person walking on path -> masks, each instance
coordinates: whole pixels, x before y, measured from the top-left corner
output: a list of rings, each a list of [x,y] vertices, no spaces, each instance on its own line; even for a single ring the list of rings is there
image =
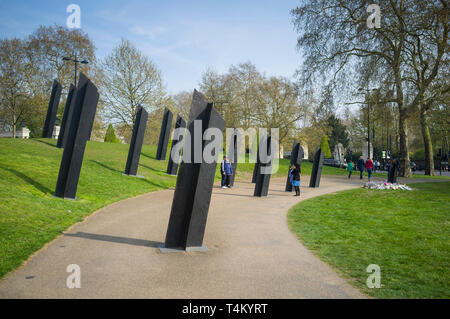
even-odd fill
[[[225,155],[221,164],[221,173],[222,177],[221,184],[222,188],[231,188],[230,183],[230,178],[233,173],[233,171],[232,166],[230,162]]]
[[[348,175],[348,179],[350,179],[352,174],[353,169],[354,171],[354,166],[352,161],[350,161],[347,166]]]
[[[359,158],[357,163],[357,167],[360,172],[360,179],[363,179],[363,174],[365,166],[365,162],[363,158],[363,156],[359,156],[361,157]]]
[[[296,193],[294,196],[300,196],[300,188],[299,190],[300,184],[300,179],[301,169],[299,165],[300,164],[296,164],[292,166],[292,184],[294,188]]]
[[[369,157],[365,163],[365,167],[368,173],[368,181],[370,182],[372,175],[374,165],[371,159]]]

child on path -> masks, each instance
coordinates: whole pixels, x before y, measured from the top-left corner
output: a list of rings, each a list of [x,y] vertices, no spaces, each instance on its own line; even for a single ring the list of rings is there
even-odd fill
[[[354,171],[354,166],[352,161],[351,160],[348,164],[347,169],[348,173],[349,171],[348,175],[348,179],[350,179],[352,174],[353,169]]]
[[[292,184],[294,188],[296,193],[294,196],[300,196],[300,188],[299,190],[300,184],[300,179],[301,169],[298,163],[294,165],[292,165]]]

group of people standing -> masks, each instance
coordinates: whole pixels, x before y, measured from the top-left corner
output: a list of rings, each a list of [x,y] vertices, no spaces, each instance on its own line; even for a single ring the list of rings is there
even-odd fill
[[[369,158],[365,161],[362,155],[358,160],[356,165],[358,170],[360,171],[360,179],[363,179],[363,174],[364,170],[366,170],[368,174],[368,179],[370,182],[373,173],[374,165],[373,161]],[[347,166],[347,171],[349,172],[348,177],[350,180],[353,171],[355,167],[352,161],[350,161]]]
[[[357,162],[356,167],[360,172],[360,179],[363,179],[363,173],[365,169],[368,174],[368,178],[369,182],[370,182],[374,169],[379,168],[380,165],[378,161],[375,161],[375,163],[369,158],[365,161],[361,155]],[[397,182],[397,175],[399,170],[400,164],[398,159],[391,159],[387,164],[388,178],[388,182],[395,183]],[[352,173],[355,168],[354,164],[351,160],[347,165],[348,177],[350,180]]]

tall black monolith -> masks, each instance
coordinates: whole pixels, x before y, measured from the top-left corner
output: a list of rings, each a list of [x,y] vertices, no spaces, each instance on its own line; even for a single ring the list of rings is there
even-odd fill
[[[170,131],[172,123],[173,114],[172,113],[169,109],[165,108],[161,127],[158,146],[156,157],[157,160],[165,160],[166,156],[167,148],[170,135]]]
[[[167,170],[167,174],[173,175],[177,175],[178,167],[178,163],[173,161],[172,155],[172,151],[176,145],[180,144],[178,143],[183,143],[183,138],[184,132],[183,135],[179,136],[178,140],[173,139],[171,149],[169,155],[168,165]],[[186,128],[186,123],[184,119],[179,115],[177,115],[176,123],[175,125],[175,129],[181,129]]]
[[[70,87],[66,101],[64,112],[61,124],[60,131],[58,138],[57,145],[58,148],[64,148],[69,134],[69,129],[70,125],[75,102],[76,98],[76,91],[77,93],[76,87],[72,84],[71,83]]]
[[[320,147],[318,148],[315,154],[314,159],[311,175],[310,179],[310,183],[309,187],[319,187],[320,183],[322,169],[324,158],[324,154]]]
[[[80,73],[76,98],[72,115],[71,124],[69,128],[69,133],[62,158],[54,196],[71,199],[75,199],[81,169],[86,145],[88,139],[91,133],[92,124],[95,116],[99,95],[96,86],[82,73]]]
[[[43,129],[43,133],[42,138],[52,138],[54,128],[56,119],[57,112],[59,104],[62,87],[60,83],[56,80],[53,81],[51,96],[50,97],[46,118]]]
[[[229,185],[231,188],[234,184],[236,173],[239,153],[238,152],[240,148],[240,135],[239,130],[235,128],[230,139],[230,144],[228,147],[228,157],[231,163],[232,167],[232,174],[230,177]]]
[[[298,142],[294,140],[293,146],[290,159],[290,166],[297,164],[301,167],[301,165],[304,154],[303,148],[301,146]],[[285,190],[286,191],[291,192],[293,188],[292,189],[292,185],[289,174],[291,167],[289,167]]]
[[[267,196],[268,192],[271,174],[273,155],[273,151],[275,151],[271,149],[271,136],[265,136],[261,139],[258,155],[264,142],[267,146],[267,153],[268,161],[263,161],[260,156],[255,186],[254,192],[254,196],[262,197]]]
[[[146,110],[140,105],[137,112],[132,134],[132,138],[131,140],[124,174],[129,175],[136,176],[143,142],[148,118],[148,114]]]
[[[215,160],[211,163],[206,162],[202,155],[200,163],[194,163],[195,155],[195,151],[194,140],[190,144],[190,152],[186,151],[187,139],[184,144],[183,153],[183,157],[178,174],[177,180],[164,247],[160,250],[169,249],[194,250],[203,248],[203,241],[212,191],[216,171],[218,151],[215,155]],[[213,103],[207,103],[205,97],[195,90],[191,109],[201,110],[197,115],[195,120],[200,120],[202,124],[202,132],[201,137],[207,128],[216,128],[223,131],[225,125],[225,121],[213,106]],[[191,137],[198,136],[194,132],[194,121],[191,121],[187,127]],[[202,140],[201,145],[202,154],[205,149],[214,140]]]
[[[258,172],[260,169],[260,163],[259,150],[257,150],[257,154],[256,163],[255,163],[253,172],[252,177],[252,183],[256,183],[257,178],[258,174]]]

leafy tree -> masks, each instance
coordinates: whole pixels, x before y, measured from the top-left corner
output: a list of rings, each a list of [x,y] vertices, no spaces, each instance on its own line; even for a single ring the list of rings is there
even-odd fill
[[[329,158],[331,157],[331,153],[329,145],[327,136],[324,134],[323,133],[322,138],[320,145],[321,150],[324,152],[324,156],[325,158]]]
[[[105,136],[104,142],[114,143],[118,143],[120,142],[118,138],[116,137],[114,129],[112,125],[113,124],[110,124],[107,129]]]
[[[346,126],[333,114],[328,118],[328,125],[331,129],[330,142],[330,144],[332,148],[339,143],[343,143],[342,144],[345,150],[348,147],[349,143],[349,139],[348,134],[346,130]]]

